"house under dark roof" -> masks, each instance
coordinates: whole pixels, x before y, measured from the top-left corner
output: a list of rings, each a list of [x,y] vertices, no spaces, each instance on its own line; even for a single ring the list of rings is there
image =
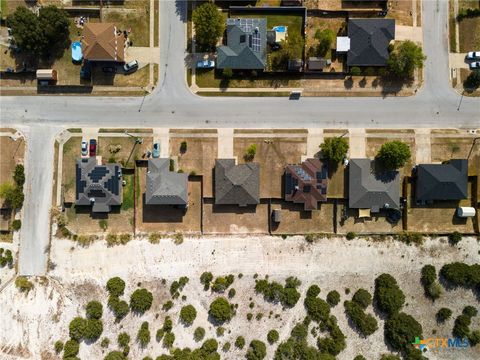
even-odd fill
[[[327,186],[328,170],[327,165],[318,159],[312,158],[305,161],[300,165],[287,165],[285,169],[285,200],[294,202],[295,203],[304,203],[304,210],[314,210],[318,208],[318,202],[323,202],[327,200]]]
[[[228,18],[226,32],[227,42],[226,46],[221,46],[217,48],[217,68],[222,69],[228,68],[235,69],[263,70],[266,66],[267,26],[266,19],[255,18],[243,19]]]
[[[259,163],[250,163],[235,165],[235,159],[217,159],[215,163],[215,204],[233,204],[241,206],[253,205],[259,203]]]
[[[378,212],[383,208],[399,209],[400,205],[400,176],[398,171],[384,171],[380,172],[375,169],[375,161],[368,159],[351,159],[349,163],[349,208],[370,209],[373,213]]]
[[[350,19],[348,22],[348,36],[350,39],[350,49],[347,54],[347,66],[386,66],[389,58],[389,54],[388,47],[391,41],[395,39],[395,19],[389,19],[367,18],[369,19]]]
[[[92,211],[97,213],[106,212],[110,212],[112,206],[117,206],[122,204],[122,177],[121,166],[118,164],[97,165],[96,157],[77,159],[76,164],[76,205],[92,205]]]
[[[146,182],[145,203],[148,205],[175,205],[186,206],[188,203],[188,175],[184,173],[178,173],[169,170],[170,160],[166,158],[153,158],[148,160],[148,170],[146,176]]]
[[[422,164],[417,166],[417,173],[415,193],[416,199],[418,201],[451,200],[458,200],[468,198],[468,160],[464,159],[454,159],[442,164]]]

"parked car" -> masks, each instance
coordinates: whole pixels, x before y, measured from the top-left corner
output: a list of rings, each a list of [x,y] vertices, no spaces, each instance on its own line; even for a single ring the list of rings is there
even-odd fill
[[[155,158],[159,158],[160,156],[160,145],[159,143],[155,143],[153,144],[152,157]]]
[[[480,59],[480,51],[471,51],[473,52],[468,52],[466,58],[468,60],[473,60]]]
[[[103,67],[102,70],[104,73],[116,73],[116,68],[112,66],[108,66],[110,67]]]
[[[211,60],[201,60],[197,62],[197,68],[210,69],[215,67],[215,61]]]
[[[480,69],[480,61],[476,61],[478,62],[473,62],[469,64],[470,69],[472,70],[476,69]]]
[[[133,60],[133,61],[126,63],[123,68],[125,73],[129,73],[133,72],[137,70],[139,66],[139,64],[137,60]]]
[[[81,148],[81,153],[84,157],[85,156],[88,154],[88,145],[86,141],[82,141]]]
[[[90,157],[92,157],[96,156],[97,141],[94,139],[90,139],[89,154]]]

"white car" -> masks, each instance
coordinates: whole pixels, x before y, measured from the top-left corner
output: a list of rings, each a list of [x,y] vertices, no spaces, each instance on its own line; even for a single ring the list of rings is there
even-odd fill
[[[480,61],[476,61],[478,62],[473,62],[469,64],[470,69],[472,70],[476,69],[480,69]]]
[[[471,51],[473,52],[468,52],[466,58],[468,60],[473,60],[480,59],[480,51]]]
[[[84,157],[85,156],[88,154],[88,145],[86,141],[82,141],[81,148],[81,153]]]
[[[125,64],[123,68],[125,73],[129,73],[133,72],[137,70],[139,66],[139,64],[137,60],[134,60],[130,62]]]
[[[198,60],[196,67],[199,68],[210,69],[215,67],[215,61],[211,60],[200,60],[199,62]]]

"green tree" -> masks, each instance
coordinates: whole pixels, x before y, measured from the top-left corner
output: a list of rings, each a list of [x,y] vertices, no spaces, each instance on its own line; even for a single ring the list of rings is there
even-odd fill
[[[462,239],[462,235],[459,232],[455,231],[453,233],[449,234],[448,238],[451,244],[455,245],[459,243]]]
[[[243,349],[245,345],[245,340],[243,336],[238,336],[235,341],[235,347],[237,347],[239,349]]]
[[[223,297],[219,297],[213,301],[210,305],[209,311],[209,315],[216,321],[220,323],[230,320],[233,316],[233,312],[232,308],[227,299]]]
[[[125,347],[128,345],[129,345],[131,339],[129,335],[125,332],[123,332],[119,334],[117,340],[119,346],[121,347]]]
[[[114,277],[110,279],[107,282],[106,288],[110,295],[119,297],[123,295],[124,294],[125,284],[124,280],[119,277]]]
[[[329,305],[333,307],[334,306],[335,306],[339,303],[340,299],[340,295],[336,290],[332,290],[327,294],[327,298],[326,298]]]
[[[396,313],[385,322],[385,338],[392,348],[398,351],[405,350],[414,341],[416,337],[422,338],[422,326],[411,316],[404,313]]]
[[[225,29],[225,20],[214,3],[210,2],[206,2],[193,11],[192,20],[194,25],[196,42],[201,50],[210,50],[214,49],[219,39],[222,35]]]
[[[278,341],[279,339],[279,334],[277,330],[273,329],[269,331],[267,335],[267,339],[270,344],[272,344]]]
[[[306,306],[307,313],[313,320],[318,322],[325,321],[328,317],[330,313],[330,306],[323,300],[319,298],[315,297],[306,297],[304,302],[305,308]]]
[[[467,90],[471,90],[471,91],[475,90],[480,87],[480,70],[473,70],[468,76],[465,80],[463,84],[464,88]]]
[[[100,338],[101,335],[103,331],[103,324],[101,320],[93,318],[91,318],[86,320],[85,324],[84,333],[84,338],[90,341],[91,342],[93,342]]]
[[[104,360],[125,360],[127,359],[125,355],[120,351],[111,351],[105,356]]]
[[[210,286],[210,284],[213,279],[213,274],[210,272],[203,272],[200,277],[200,281],[204,286],[204,290],[208,290]]]
[[[130,308],[131,308],[133,312],[142,313],[143,313],[149,309],[150,309],[151,305],[152,305],[153,297],[152,293],[147,290],[143,288],[142,289],[138,289],[133,292],[130,298]]]
[[[436,317],[437,321],[441,323],[445,322],[447,320],[451,317],[453,311],[448,308],[442,308],[437,312]]]
[[[0,185],[0,198],[3,198],[6,206],[16,209],[20,208],[23,204],[24,199],[23,188],[22,186],[15,185],[11,183],[4,183]]]
[[[346,138],[336,137],[326,138],[320,146],[320,148],[324,156],[330,161],[334,163],[337,163],[343,160],[347,153],[349,148],[348,140]]]
[[[322,30],[318,30],[315,34],[315,39],[319,40],[319,44],[317,50],[318,55],[322,57],[328,56],[328,52],[331,50],[333,42],[335,41],[335,33],[330,29],[326,29]]]
[[[187,305],[183,307],[182,308],[180,312],[180,317],[181,321],[185,323],[187,326],[191,325],[194,321],[197,315],[197,311],[193,305]]]
[[[16,219],[12,221],[11,227],[13,231],[17,231],[20,230],[21,226],[21,220],[17,219]]]
[[[199,341],[203,340],[203,339],[205,335],[205,329],[202,327],[197,327],[194,332],[194,340],[198,342]]]
[[[249,145],[244,156],[245,160],[252,161],[254,158],[256,154],[257,148],[256,144],[252,144],[250,145]]]
[[[165,348],[170,348],[172,347],[175,340],[175,336],[173,333],[169,332],[167,332],[164,337],[163,340],[163,346],[167,347]]]
[[[388,69],[391,74],[398,77],[407,78],[413,78],[414,70],[418,68],[422,68],[426,58],[422,51],[422,48],[414,42],[409,40],[398,43],[390,55],[388,62]]]
[[[22,276],[18,276],[15,280],[15,284],[17,288],[19,288],[20,291],[28,293],[34,286],[32,282],[29,281],[26,277]]]
[[[91,301],[87,304],[86,308],[86,312],[87,318],[99,319],[102,317],[103,311],[103,307],[101,303],[97,301]]]
[[[108,301],[108,305],[112,310],[114,314],[117,321],[121,320],[122,319],[128,314],[129,310],[129,306],[126,301],[122,300],[119,300],[118,297],[112,296],[110,296]]]
[[[375,287],[374,298],[377,305],[379,309],[389,315],[393,315],[401,309],[405,301],[405,296],[402,291],[399,287],[396,281],[391,275],[387,274],[382,274],[375,279]]]
[[[82,340],[85,335],[86,321],[84,318],[80,317],[76,317],[70,322],[69,327],[69,333],[70,337],[78,342]]]
[[[78,354],[79,350],[79,343],[75,340],[69,339],[71,340],[66,341],[64,347],[64,352],[63,357],[64,359],[73,358]]]
[[[353,296],[352,301],[358,304],[361,308],[365,310],[372,302],[372,297],[368,291],[362,288],[358,290],[357,290]]]
[[[266,356],[266,345],[262,341],[256,340],[252,340],[247,351],[246,356],[247,360],[261,360],[265,358]]]
[[[391,141],[383,144],[378,152],[377,156],[380,161],[387,170],[394,170],[404,166],[406,162],[410,159],[411,155],[410,149],[408,145],[400,141]]]
[[[24,165],[20,164],[17,164],[15,168],[13,177],[15,182],[17,185],[18,186],[23,186],[25,182]]]
[[[59,354],[62,350],[63,352],[64,345],[65,344],[61,341],[59,340],[55,342],[54,347],[56,353]]]
[[[23,6],[20,6],[12,13],[7,16],[7,26],[11,28],[13,37],[17,46],[23,51],[32,56],[39,56],[43,51],[42,47],[44,42],[43,34],[38,18],[34,13]]]
[[[137,334],[137,339],[141,346],[142,347],[146,347],[150,341],[151,336],[150,334],[149,325],[147,321],[143,322]]]
[[[68,15],[65,10],[52,5],[53,6],[45,6],[40,8],[38,20],[43,35],[42,48],[42,56],[47,57],[53,55],[57,57],[62,55],[64,50],[70,45],[70,36],[69,31],[70,21]]]

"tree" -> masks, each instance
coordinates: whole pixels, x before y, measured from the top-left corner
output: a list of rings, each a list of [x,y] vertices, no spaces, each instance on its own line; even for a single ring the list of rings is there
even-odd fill
[[[468,336],[470,332],[471,319],[468,315],[462,314],[455,319],[453,330],[452,332],[455,337],[463,338]]]
[[[175,336],[173,333],[169,332],[167,332],[164,337],[163,340],[163,346],[167,347],[165,348],[170,348],[172,347],[175,340]]]
[[[103,331],[103,324],[101,320],[100,320],[92,318],[86,320],[85,324],[84,333],[84,338],[92,342],[96,341],[101,335]]]
[[[361,308],[365,310],[372,302],[372,297],[368,291],[362,288],[358,290],[357,290],[353,296],[352,301],[358,304]]]
[[[385,313],[390,316],[394,314],[400,310],[403,305],[405,301],[405,296],[402,291],[398,286],[396,281],[391,275],[387,274],[382,274],[375,279],[375,287],[374,298],[377,305],[379,309]]]
[[[362,335],[368,336],[374,333],[378,328],[378,324],[375,318],[371,315],[364,312],[364,310],[360,304],[354,301],[345,301],[344,305],[345,307],[346,314],[355,325]]]
[[[129,310],[129,306],[126,301],[122,300],[119,300],[118,297],[112,296],[110,296],[108,301],[108,305],[112,310],[114,313],[116,320],[118,321],[125,317],[128,314]]]
[[[459,232],[455,231],[453,233],[449,234],[448,238],[451,244],[455,245],[459,243],[462,239],[462,235]]]
[[[101,303],[97,301],[91,301],[87,304],[86,308],[86,312],[87,318],[100,319],[102,316],[103,311],[103,307]]]
[[[225,29],[225,22],[223,16],[218,10],[215,4],[211,2],[207,2],[193,10],[192,20],[194,25],[196,42],[201,50],[210,50],[214,49],[219,39],[222,35]]]
[[[203,339],[205,335],[205,329],[202,327],[197,327],[194,332],[194,340],[198,342],[199,341],[203,340]]]
[[[431,284],[435,281],[437,276],[436,273],[435,267],[431,265],[425,265],[421,270],[421,281],[424,286],[427,286]]]
[[[331,49],[333,43],[335,39],[335,33],[330,29],[326,29],[322,30],[318,30],[315,34],[315,39],[319,40],[319,44],[317,49],[318,55],[322,57],[327,56],[328,53]]]
[[[247,351],[246,356],[247,360],[261,360],[265,358],[266,356],[266,345],[262,341],[256,340],[252,340]]]
[[[147,321],[143,322],[137,334],[137,339],[141,346],[142,347],[146,347],[150,341],[151,336],[150,335],[149,325]]]
[[[43,32],[41,28],[37,17],[34,13],[23,6],[20,6],[12,13],[7,16],[7,26],[11,28],[13,37],[17,46],[23,51],[33,56],[39,56],[43,51],[42,47],[44,42],[43,36]]]
[[[470,265],[463,263],[457,262],[453,262],[455,263],[446,264],[440,269],[440,274],[449,284],[454,286],[473,287],[480,285],[480,264],[476,264]]]
[[[180,147],[180,151],[183,155],[187,150],[187,143],[186,141],[182,141]]]
[[[15,281],[15,284],[17,288],[19,288],[20,291],[28,293],[34,286],[32,282],[29,281],[26,277],[22,276],[18,276]]]
[[[411,316],[404,313],[395,314],[385,322],[385,337],[387,341],[392,347],[393,349],[398,351],[407,349],[416,337],[422,338],[422,326]]]
[[[24,198],[23,190],[23,186],[15,185],[11,183],[4,183],[0,185],[0,197],[4,199],[6,205],[11,208],[16,209],[20,208],[23,204]]]
[[[222,323],[231,319],[233,315],[233,312],[230,304],[229,304],[228,300],[223,297],[219,297],[213,301],[210,305],[209,314],[216,322]]]
[[[233,70],[230,68],[225,68],[222,70],[222,74],[223,78],[227,79],[231,79],[233,76]]]
[[[65,344],[61,341],[59,340],[55,342],[54,347],[56,353],[59,354],[62,350],[63,352],[64,345]]]
[[[197,312],[194,306],[191,305],[187,305],[183,307],[182,308],[180,312],[180,317],[181,321],[185,323],[187,326],[191,325],[194,321],[197,315]]]
[[[407,78],[413,78],[414,70],[418,68],[422,68],[426,58],[420,46],[409,40],[401,42],[397,45],[391,53],[387,64],[388,66],[388,71],[393,75],[398,77]]]
[[[321,291],[318,285],[314,284],[307,289],[306,297],[317,297],[320,293]]]
[[[21,220],[17,219],[15,219],[14,221],[13,219],[11,226],[13,231],[17,231],[20,230],[21,226]]]
[[[20,164],[17,164],[15,168],[13,177],[15,182],[17,185],[18,186],[23,186],[25,182],[24,165]]]
[[[205,272],[201,274],[200,279],[201,284],[205,285],[204,286],[204,290],[208,290],[210,286],[210,284],[213,279],[213,274],[210,272]]]
[[[410,159],[411,155],[410,149],[408,145],[400,141],[391,141],[383,144],[380,149],[377,155],[378,158],[384,167],[388,170],[394,170],[404,166],[406,162]]]
[[[326,298],[329,305],[333,307],[337,305],[339,303],[340,299],[340,295],[336,290],[332,290],[327,294],[327,298]]]
[[[245,345],[245,340],[243,336],[238,336],[235,341],[235,347],[237,347],[239,349],[243,349]]]
[[[441,323],[445,322],[447,320],[451,317],[452,313],[452,311],[448,308],[442,308],[437,312],[436,317],[437,321]]]
[[[272,70],[286,70],[287,68],[288,60],[301,58],[302,56],[304,45],[304,40],[299,32],[291,31],[293,32],[289,32],[288,40],[281,42],[281,49],[271,54],[271,66]]]
[[[69,358],[73,358],[78,354],[79,350],[79,343],[75,340],[69,339],[71,340],[66,341],[64,347],[64,353],[63,358],[65,359]]]
[[[330,313],[330,306],[323,300],[319,298],[315,297],[306,297],[304,303],[307,310],[307,314],[315,321],[319,322],[321,321],[325,321],[328,317]]]
[[[133,292],[130,298],[130,308],[135,312],[139,313],[143,313],[149,309],[150,309],[151,305],[152,305],[153,297],[152,293],[147,290],[143,288],[142,289],[138,289]]]
[[[120,347],[124,347],[128,345],[129,345],[131,339],[129,335],[125,332],[123,332],[119,334],[117,340],[118,344]]]
[[[83,339],[85,335],[86,321],[84,318],[80,317],[76,317],[70,322],[69,327],[69,334],[71,338],[79,342]]]
[[[334,163],[337,163],[343,160],[345,157],[349,148],[348,140],[346,138],[336,137],[326,138],[320,146],[320,148],[324,156],[330,161]]]
[[[474,90],[480,87],[480,70],[475,70],[470,73],[465,81],[464,81],[463,85],[465,89],[470,90]]]
[[[272,344],[278,341],[279,339],[279,334],[277,330],[273,329],[269,331],[267,335],[267,339],[270,344]]]
[[[122,352],[118,351],[111,351],[105,356],[104,360],[126,360],[126,357]]]

